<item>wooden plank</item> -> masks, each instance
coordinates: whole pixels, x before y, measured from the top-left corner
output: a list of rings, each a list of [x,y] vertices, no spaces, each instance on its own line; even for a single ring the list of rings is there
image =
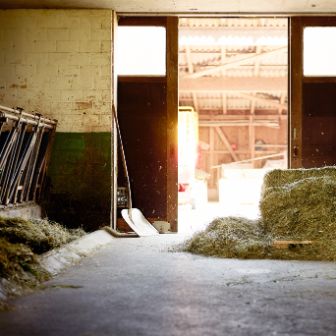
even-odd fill
[[[313,241],[309,240],[301,240],[303,241],[297,240],[274,240],[272,246],[278,249],[287,249],[299,247],[303,247],[308,245],[312,245],[313,243]]]
[[[229,141],[226,135],[220,127],[215,127],[215,129],[218,135],[223,143],[226,147],[230,153],[231,156],[234,161],[238,161],[239,159],[237,155],[233,150]]]

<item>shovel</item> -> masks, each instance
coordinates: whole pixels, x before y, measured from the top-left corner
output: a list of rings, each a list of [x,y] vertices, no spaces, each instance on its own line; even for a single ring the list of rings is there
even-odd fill
[[[144,216],[140,210],[136,208],[132,208],[132,196],[129,176],[123,144],[118,120],[116,110],[114,104],[112,106],[113,117],[115,121],[118,135],[119,138],[121,154],[123,166],[127,182],[128,204],[128,209],[123,209],[121,212],[122,217],[131,228],[135,232],[140,236],[149,236],[158,235],[159,233],[149,222]]]

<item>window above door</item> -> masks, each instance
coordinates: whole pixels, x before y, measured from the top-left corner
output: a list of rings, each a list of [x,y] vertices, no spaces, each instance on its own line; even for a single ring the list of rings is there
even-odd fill
[[[165,27],[155,26],[119,26],[117,34],[117,69],[118,75],[127,76],[166,76],[166,31]]]
[[[336,27],[305,27],[303,31],[303,75],[309,77],[336,77],[336,43],[335,45],[336,37]]]

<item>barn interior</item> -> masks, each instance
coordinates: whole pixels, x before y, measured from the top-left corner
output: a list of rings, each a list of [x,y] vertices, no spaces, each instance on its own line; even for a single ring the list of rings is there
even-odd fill
[[[112,243],[76,266],[66,270],[29,295],[13,300],[13,310],[0,313],[0,329],[9,335],[107,335],[250,335],[307,335],[335,334],[335,229],[335,134],[336,50],[333,42],[336,35],[336,4],[328,0],[223,1],[153,0],[56,0],[3,0],[0,6],[0,216],[35,218],[47,217],[69,229],[84,229],[88,235],[103,231],[113,235]],[[234,255],[214,258],[211,250],[207,257],[183,252],[174,246],[208,225],[214,217],[236,216],[251,224],[260,217],[260,198],[271,179],[266,177],[275,176],[272,188],[283,191],[281,202],[274,198],[268,198],[269,208],[262,210],[271,220],[259,227],[272,233],[263,247],[262,258],[254,254],[245,260]],[[293,201],[285,196],[304,179],[314,183]],[[298,203],[309,215],[310,227],[301,215]],[[227,245],[227,234],[236,235],[230,226],[220,241]],[[307,251],[304,262],[296,260],[298,252]],[[291,257],[276,261],[279,250]],[[323,202],[328,205],[328,211],[320,207]],[[292,182],[290,186],[282,181],[287,178]]]

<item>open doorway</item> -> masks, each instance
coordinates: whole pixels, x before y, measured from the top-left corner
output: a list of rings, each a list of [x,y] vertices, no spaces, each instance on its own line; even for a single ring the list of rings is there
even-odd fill
[[[177,101],[177,61],[178,17],[119,17],[117,32],[117,67],[117,112],[127,164],[127,170],[121,157],[115,159],[117,166],[115,179],[118,199],[116,203],[115,220],[115,228],[121,231],[130,231],[129,227],[121,214],[121,210],[130,206],[139,209],[148,221],[152,224],[158,223],[161,231],[177,232]],[[116,147],[116,152],[121,153],[121,139]]]
[[[181,18],[179,22],[179,229],[195,231],[200,229],[214,217],[232,215],[254,218],[259,216],[258,206],[263,177],[268,170],[276,168],[287,168],[288,128],[288,20],[283,18]],[[185,162],[189,157],[189,167]]]

